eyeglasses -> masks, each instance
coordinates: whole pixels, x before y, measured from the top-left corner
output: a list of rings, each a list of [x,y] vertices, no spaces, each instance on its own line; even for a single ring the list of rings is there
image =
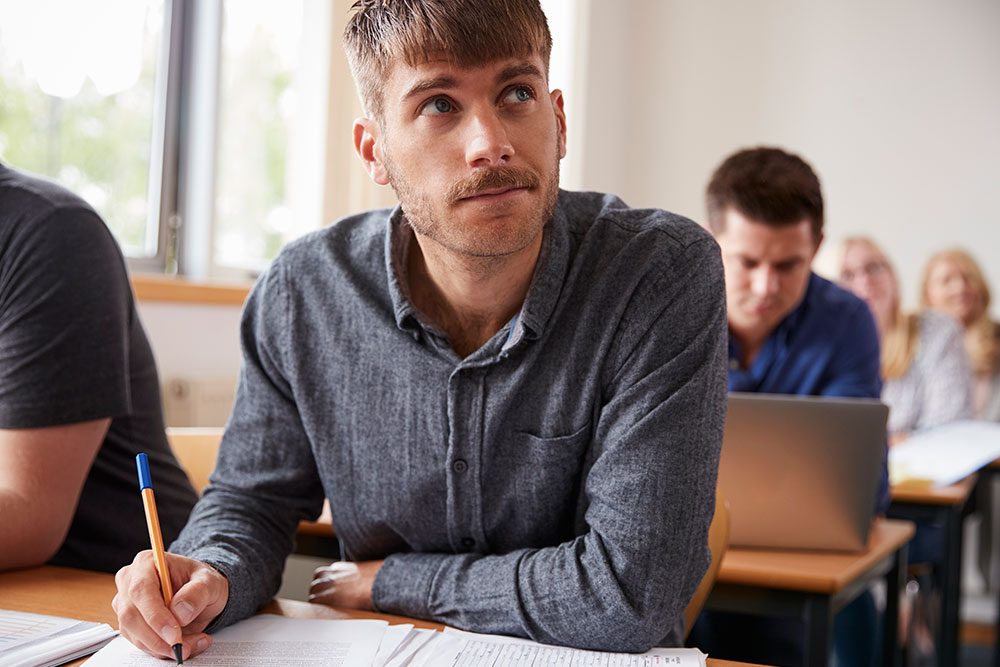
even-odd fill
[[[841,278],[842,282],[848,283],[865,276],[871,279],[878,277],[886,273],[888,267],[885,263],[879,262],[868,262],[857,270],[845,269],[841,271]]]

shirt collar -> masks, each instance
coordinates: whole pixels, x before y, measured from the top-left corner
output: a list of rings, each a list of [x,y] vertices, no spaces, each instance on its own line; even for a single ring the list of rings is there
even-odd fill
[[[407,222],[400,206],[396,206],[390,214],[386,223],[385,242],[385,257],[388,286],[397,326],[402,330],[417,334],[423,323],[419,320],[417,311],[410,298],[406,260],[410,244],[414,239],[412,230]]]
[[[555,308],[569,266],[569,242],[568,219],[558,203],[551,219],[545,226],[539,255],[524,303],[503,337],[502,351],[511,349],[523,340],[537,339],[541,335]],[[414,241],[413,233],[401,209],[398,205],[390,214],[386,223],[385,256],[388,285],[397,326],[402,330],[415,334],[422,328],[437,335],[444,335],[439,329],[420,315],[410,300],[406,259],[410,244]]]

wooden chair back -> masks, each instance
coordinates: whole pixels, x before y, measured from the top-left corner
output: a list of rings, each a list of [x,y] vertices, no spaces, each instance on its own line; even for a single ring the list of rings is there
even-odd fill
[[[717,489],[716,495],[715,512],[709,530],[708,538],[711,555],[711,562],[703,578],[685,611],[685,639],[690,632],[717,578],[722,560],[729,543],[729,507],[725,499]]]
[[[208,477],[214,468],[223,431],[223,427],[167,427],[166,433],[171,448],[175,456],[199,495],[208,483]]]

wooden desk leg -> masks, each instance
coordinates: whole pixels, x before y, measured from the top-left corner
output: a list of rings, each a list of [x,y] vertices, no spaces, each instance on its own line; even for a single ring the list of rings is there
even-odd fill
[[[831,639],[833,635],[833,614],[831,604],[831,600],[828,596],[810,595],[804,600],[803,609],[806,635],[805,640],[805,667],[824,667],[828,665],[831,649]]]
[[[889,667],[900,667],[902,655],[898,634],[900,596],[906,585],[906,581],[908,554],[908,547],[905,543],[897,550],[892,567],[886,576],[886,607],[883,622],[882,652],[883,656],[882,664]]]

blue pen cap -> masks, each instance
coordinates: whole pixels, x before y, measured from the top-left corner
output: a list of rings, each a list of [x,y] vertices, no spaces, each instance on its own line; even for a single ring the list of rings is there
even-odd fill
[[[136,462],[138,473],[140,490],[148,488],[152,488],[147,456],[145,453],[139,453],[136,457]]]

